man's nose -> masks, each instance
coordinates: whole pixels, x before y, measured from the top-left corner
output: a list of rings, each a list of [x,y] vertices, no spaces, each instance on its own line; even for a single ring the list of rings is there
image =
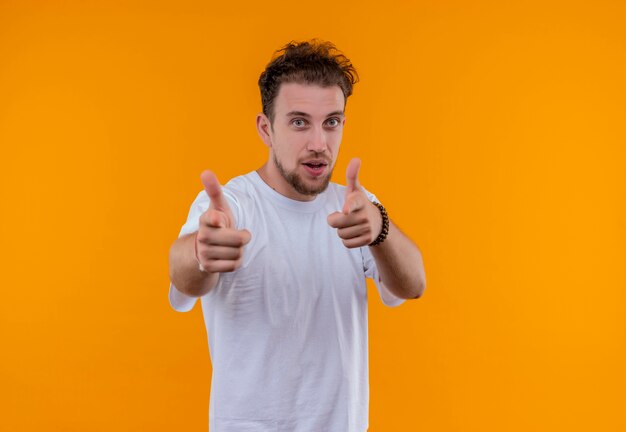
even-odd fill
[[[307,149],[314,152],[321,153],[327,149],[327,138],[325,132],[321,129],[314,128],[310,137],[308,141]]]

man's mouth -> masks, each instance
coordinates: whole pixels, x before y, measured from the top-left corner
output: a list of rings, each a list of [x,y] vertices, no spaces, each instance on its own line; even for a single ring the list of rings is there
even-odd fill
[[[318,168],[322,166],[325,166],[329,164],[329,161],[325,158],[312,158],[314,159],[309,159],[304,162],[301,163],[308,166],[309,166],[313,168]]]
[[[312,168],[320,168],[327,165],[325,162],[308,162],[303,164]]]
[[[325,160],[310,160],[302,163],[304,165],[307,172],[313,177],[317,177],[323,174],[328,164]]]

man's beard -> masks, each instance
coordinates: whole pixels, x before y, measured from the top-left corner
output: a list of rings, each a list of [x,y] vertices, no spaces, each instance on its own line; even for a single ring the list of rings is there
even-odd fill
[[[328,165],[330,168],[328,173],[322,180],[322,182],[319,186],[311,187],[307,185],[296,171],[297,168],[290,172],[286,170],[280,162],[274,153],[274,162],[280,173],[287,182],[299,193],[306,196],[315,196],[326,190],[331,179],[333,167],[330,167],[330,160]]]

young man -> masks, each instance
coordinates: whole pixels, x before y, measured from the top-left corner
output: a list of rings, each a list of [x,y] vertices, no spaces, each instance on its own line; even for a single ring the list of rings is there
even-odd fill
[[[345,123],[345,103],[357,78],[352,64],[330,44],[316,41],[288,44],[268,66],[259,79],[263,108],[256,121],[259,135],[269,149],[269,159],[259,170],[234,178],[222,188],[214,174],[206,170],[201,177],[205,188],[192,204],[188,219],[170,252],[170,301],[175,310],[188,312],[201,297],[213,368],[209,415],[211,432],[265,431],[358,432],[367,431],[369,398],[366,277],[373,278],[383,302],[393,307],[408,299],[420,297],[426,285],[421,252],[388,218],[384,208],[375,197],[360,186],[358,176],[360,161],[354,158],[348,165],[346,187],[329,182],[336,161]]]

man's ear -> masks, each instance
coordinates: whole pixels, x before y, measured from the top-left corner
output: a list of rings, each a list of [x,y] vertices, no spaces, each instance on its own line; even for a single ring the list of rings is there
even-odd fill
[[[267,147],[272,147],[271,128],[271,124],[268,118],[263,113],[259,113],[256,117],[256,121],[257,131],[260,137]]]

